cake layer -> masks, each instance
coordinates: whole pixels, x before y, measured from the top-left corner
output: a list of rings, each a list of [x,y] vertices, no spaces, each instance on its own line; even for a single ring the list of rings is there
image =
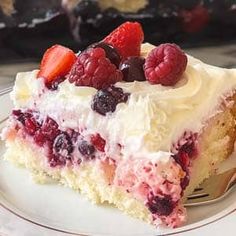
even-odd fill
[[[7,131],[7,151],[4,158],[18,165],[24,166],[32,172],[34,178],[37,182],[44,183],[48,176],[73,189],[78,190],[96,204],[107,202],[114,205],[121,210],[132,216],[146,221],[158,225],[162,224],[174,227],[178,226],[184,223],[186,219],[186,212],[179,202],[181,190],[180,185],[180,179],[184,173],[180,167],[174,161],[169,159],[171,157],[166,157],[166,161],[161,162],[157,160],[145,159],[138,161],[139,162],[130,160],[122,163],[116,162],[108,158],[105,159],[101,156],[90,160],[84,160],[78,164],[69,162],[64,166],[50,166],[48,160],[47,151],[44,147],[40,147],[34,142],[30,136],[25,134],[23,130],[17,130],[13,129]],[[166,201],[166,205],[160,209],[162,215],[156,216],[150,211],[151,207],[149,203],[148,195],[150,195],[150,189],[147,188],[149,185],[157,191],[163,191]],[[148,171],[148,168],[156,168],[155,172]],[[132,178],[137,178],[135,182],[132,184]],[[173,206],[168,202],[175,201]],[[124,180],[122,174],[127,175]],[[164,181],[169,182],[168,187]],[[167,216],[164,211],[168,211]],[[172,180],[176,183],[171,183]]]

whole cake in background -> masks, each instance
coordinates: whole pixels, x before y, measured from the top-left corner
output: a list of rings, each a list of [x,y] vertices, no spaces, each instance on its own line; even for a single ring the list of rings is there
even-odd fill
[[[0,61],[3,53],[9,57],[20,57],[24,56],[40,58],[44,51],[55,42],[68,46],[76,50],[83,48],[94,42],[101,40],[106,35],[120,24],[128,20],[137,20],[142,24],[145,34],[145,40],[155,44],[165,42],[175,42],[184,47],[204,45],[208,45],[214,43],[229,42],[229,40],[236,40],[236,5],[235,0],[126,0],[61,0],[43,0],[39,1],[25,0],[0,0],[0,49],[2,53],[0,55]],[[1,59],[5,60],[5,56]]]
[[[173,42],[188,46],[205,45],[214,42],[218,42],[229,39],[236,39],[236,2],[233,0],[131,0],[127,1],[121,0],[63,0],[63,5],[68,11],[72,24],[73,34],[79,43],[86,45],[92,41],[97,41],[101,39],[120,24],[127,20],[138,20],[143,26],[145,34],[145,40],[152,43]]]
[[[188,55],[177,44],[166,43],[155,46],[147,43],[143,44],[144,36],[142,26],[137,22],[125,22],[99,42],[93,44],[76,54],[70,49],[60,45],[54,45],[46,51],[41,61],[40,69],[18,74],[11,96],[14,108],[2,133],[2,137],[6,143],[5,159],[31,170],[36,180],[44,183],[48,176],[69,187],[79,191],[94,203],[109,203],[130,215],[158,226],[179,227],[187,221],[187,213],[183,205],[187,196],[217,169],[218,165],[230,156],[233,150],[236,137],[236,69],[225,69],[208,65]]]

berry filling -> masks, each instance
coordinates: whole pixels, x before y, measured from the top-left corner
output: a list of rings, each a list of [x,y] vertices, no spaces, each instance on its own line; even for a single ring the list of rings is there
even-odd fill
[[[176,203],[172,201],[172,200],[171,196],[165,196],[163,197],[155,196],[152,194],[150,194],[150,196],[148,198],[147,206],[150,211],[152,214],[156,214],[160,216],[166,216],[170,215],[173,211],[173,210],[176,206]]]
[[[58,135],[55,139],[53,143],[53,154],[57,156],[60,156],[64,158],[69,159],[71,154],[72,154],[73,150],[74,149],[73,144],[70,137],[67,132],[62,132],[62,133]]]
[[[193,159],[197,156],[198,152],[197,139],[197,133],[187,132],[186,131],[176,144],[173,144],[171,152],[174,153],[173,157],[175,160],[182,168],[186,173],[186,175],[182,178],[181,182],[181,186],[183,190],[188,186],[189,182],[189,168],[191,164],[191,159]]]
[[[84,157],[89,158],[94,158],[93,153],[94,155],[95,150],[94,146],[87,142],[88,141],[83,140],[79,143],[78,148],[79,151]]]
[[[100,135],[100,134],[97,133],[96,135],[92,135],[91,138],[91,142],[95,147],[96,149],[102,152],[104,152],[105,148],[106,142]]]
[[[19,110],[13,110],[13,116],[17,122],[17,126],[23,130],[28,136],[32,137],[36,144],[42,147],[46,152],[47,159],[50,167],[62,167],[68,164],[76,165],[80,165],[82,161],[91,161],[100,158],[101,168],[103,168],[110,185],[113,184],[120,187],[130,194],[144,203],[152,214],[154,219],[160,216],[163,220],[167,216],[171,218],[173,212],[181,211],[181,207],[178,204],[184,190],[189,183],[189,168],[191,161],[197,154],[197,134],[189,132],[185,132],[178,142],[172,147],[173,159],[170,156],[170,162],[160,162],[156,160],[150,160],[146,158],[140,159],[136,159],[122,160],[114,162],[109,158],[104,155],[106,144],[106,140],[98,133],[91,134],[85,137],[83,134],[71,129],[61,130],[56,121],[49,116],[42,120],[37,112],[28,110],[24,112]],[[112,87],[109,91],[117,101],[123,101],[123,94],[119,88]],[[176,178],[172,177],[175,172]],[[169,174],[169,169],[173,170]]]
[[[13,118],[17,121],[17,130],[21,129],[28,135],[33,138],[34,142],[39,146],[47,150],[46,156],[47,154],[48,161],[51,167],[62,166],[66,165],[67,162],[70,162],[80,164],[82,160],[89,160],[94,159],[97,152],[104,152],[105,147],[106,143],[99,133],[93,134],[89,136],[90,142],[86,141],[83,136],[74,130],[70,129],[66,130],[61,130],[58,125],[56,121],[49,117],[46,117],[43,121],[39,119],[38,113],[29,110],[25,112],[18,110],[13,110],[12,114]],[[80,154],[78,157],[77,149]]]

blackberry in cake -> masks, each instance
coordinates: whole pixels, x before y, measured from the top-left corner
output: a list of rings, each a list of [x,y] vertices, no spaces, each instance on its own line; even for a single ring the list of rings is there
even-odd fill
[[[39,70],[18,74],[11,97],[15,107],[1,136],[6,142],[7,149],[5,159],[19,165],[25,166],[42,183],[46,175],[73,189],[78,190],[93,202],[98,204],[108,202],[130,215],[158,226],[179,227],[186,222],[187,214],[183,204],[186,198],[201,182],[212,174],[221,162],[225,160],[232,153],[236,135],[236,94],[236,70],[220,68],[208,65],[186,54],[175,44],[166,43],[155,46],[147,43],[143,44],[144,35],[141,25],[136,22],[126,22],[99,42],[76,54],[65,46],[55,45],[45,52]]]

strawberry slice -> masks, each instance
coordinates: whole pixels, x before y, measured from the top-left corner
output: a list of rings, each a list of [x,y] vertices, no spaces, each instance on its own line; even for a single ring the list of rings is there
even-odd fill
[[[144,39],[144,34],[142,28],[142,26],[137,22],[125,22],[108,35],[103,41],[104,42],[109,44],[116,48],[124,60],[125,58],[132,56],[140,56],[140,53],[141,45]]]
[[[60,45],[54,45],[45,52],[42,59],[40,67],[40,70],[37,76],[37,78],[42,77],[45,79],[45,83],[50,83],[50,82],[66,75],[70,70],[72,66],[75,62],[77,57],[76,56],[74,52],[68,48],[65,47]]]

